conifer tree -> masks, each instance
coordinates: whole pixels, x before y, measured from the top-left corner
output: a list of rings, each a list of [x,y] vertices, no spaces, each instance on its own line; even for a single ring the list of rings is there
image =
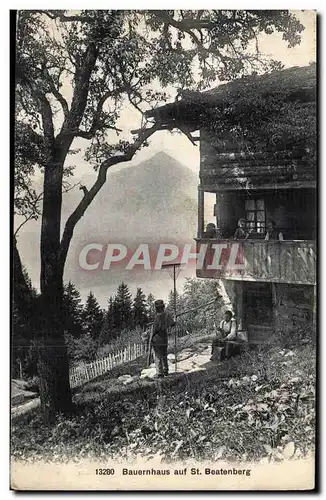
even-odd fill
[[[83,308],[81,300],[80,294],[75,285],[71,282],[70,280],[68,284],[64,286],[64,291],[62,309],[62,316],[64,324],[65,333],[77,337],[81,335],[83,331]]]
[[[94,294],[90,292],[87,298],[83,313],[84,332],[91,336],[93,339],[98,340],[100,334],[103,326],[104,318],[104,314]]]
[[[149,293],[147,297],[147,301],[146,305],[147,315],[149,322],[151,322],[154,320],[155,314],[155,307],[154,302],[155,304],[155,298],[153,294],[151,293]]]
[[[174,313],[174,291],[172,290],[170,290],[166,308],[167,312],[169,312],[173,317]],[[177,312],[180,311],[182,304],[182,298],[179,293],[180,292],[176,291],[176,306]]]
[[[131,294],[127,285],[122,282],[118,287],[116,296],[114,300],[114,321],[117,328],[121,330],[128,327],[132,326],[132,301]]]
[[[105,313],[103,325],[101,332],[100,341],[101,344],[105,344],[108,343],[115,338],[116,334],[115,321],[115,317],[114,310],[115,312],[114,303],[114,298],[110,295],[108,302],[108,307]]]
[[[21,271],[23,278],[24,285],[23,287],[17,278],[18,274],[14,272],[13,289],[13,313],[12,317],[13,321],[12,328],[12,371],[13,377],[24,375],[34,375],[37,369],[34,353],[31,353],[31,342],[37,335],[35,320],[37,316],[37,293],[32,283],[25,267],[21,265]]]
[[[144,327],[148,320],[146,310],[146,299],[145,295],[140,287],[137,290],[134,300],[133,305],[133,319],[135,327],[139,326],[143,328]]]

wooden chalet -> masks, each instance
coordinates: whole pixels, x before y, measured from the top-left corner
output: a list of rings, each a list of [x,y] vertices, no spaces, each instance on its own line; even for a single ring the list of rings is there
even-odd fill
[[[148,112],[147,116],[161,123],[163,129],[181,128],[191,140],[195,131],[200,145],[200,180],[198,188],[198,231],[196,239],[199,251],[201,245],[206,244],[210,249],[215,244],[223,244],[222,253],[231,252],[234,244],[241,248],[238,258],[242,263],[241,269],[223,265],[218,269],[211,269],[208,252],[203,267],[196,270],[199,278],[217,278],[221,280],[233,304],[239,326],[248,331],[252,339],[266,340],[273,330],[301,326],[314,322],[316,277],[316,148],[316,64],[305,67],[295,67],[259,76],[245,77],[220,86],[208,92],[185,92],[179,100]],[[218,126],[219,118],[227,114],[236,100],[241,103],[241,97],[248,91],[256,94],[260,106],[264,99],[275,102],[281,95],[285,106],[280,106],[277,144],[273,148],[273,140],[267,145],[263,142],[249,149],[246,141],[238,141],[238,135],[222,128],[207,126],[207,117],[214,117]],[[215,222],[220,231],[219,238],[205,238],[205,195],[214,193],[216,200],[214,211]],[[265,241],[266,225],[272,219],[283,235],[284,241],[274,240]],[[244,218],[250,234],[248,239],[235,242],[233,238],[239,218]],[[304,122],[302,135],[299,127],[297,140],[288,137],[292,121],[295,127],[299,120]],[[233,132],[238,124],[236,119],[233,124]],[[264,119],[266,123],[271,118],[267,115]]]

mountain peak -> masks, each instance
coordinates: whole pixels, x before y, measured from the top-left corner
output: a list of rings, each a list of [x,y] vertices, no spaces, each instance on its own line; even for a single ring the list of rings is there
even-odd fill
[[[154,160],[161,159],[165,161],[177,161],[170,155],[164,151],[160,151],[156,153],[148,160]]]

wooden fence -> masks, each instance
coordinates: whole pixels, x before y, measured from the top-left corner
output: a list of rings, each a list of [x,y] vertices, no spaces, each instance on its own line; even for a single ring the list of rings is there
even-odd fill
[[[146,345],[143,343],[136,343],[132,344],[128,344],[125,348],[110,353],[106,356],[98,359],[90,363],[82,363],[70,369],[70,386],[73,388],[80,386],[89,381],[111,370],[115,367],[136,359],[145,354],[146,350]]]
[[[71,368],[69,372],[70,383],[70,387],[73,388],[80,386],[89,381],[111,370],[115,367],[136,359],[147,353],[146,352],[147,346],[146,342],[137,342],[133,343],[129,343],[125,348],[110,353],[106,356],[89,363],[82,362],[77,366]],[[177,330],[177,338],[183,337],[190,334],[187,330],[179,327]],[[203,306],[196,308],[196,310],[202,307],[207,307],[217,300],[215,299],[207,303]],[[179,316],[195,311],[195,309],[183,312],[177,316]]]

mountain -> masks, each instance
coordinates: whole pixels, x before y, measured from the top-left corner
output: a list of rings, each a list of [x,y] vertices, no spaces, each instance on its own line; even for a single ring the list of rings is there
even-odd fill
[[[99,243],[105,245],[109,243],[122,243],[132,250],[142,243],[153,245],[161,243],[174,243],[182,246],[186,243],[192,243],[197,231],[197,191],[198,179],[195,173],[162,151],[148,160],[133,166],[124,168],[115,172],[108,172],[107,181],[75,228],[65,268],[65,281],[72,280],[77,287],[85,291],[85,296],[91,288],[98,296],[97,290],[106,297],[115,291],[117,285],[124,279],[133,288],[138,285],[144,287],[146,294],[149,289],[155,293],[155,281],[162,288],[159,282],[166,281],[162,271],[147,272],[138,266],[133,271],[126,271],[123,267],[116,266],[109,270],[85,271],[79,267],[79,253],[87,243]],[[32,259],[33,265],[36,266],[38,257],[39,230],[30,232],[30,225],[20,236],[19,241],[23,263]],[[63,223],[82,197],[82,192],[77,188],[64,195],[63,210]],[[90,187],[95,177],[90,175],[73,179]],[[28,255],[34,248],[34,255]],[[170,281],[167,286],[171,287]]]
[[[78,264],[79,251],[88,243],[99,243],[105,245],[109,243],[120,243],[126,245],[132,252],[141,243],[146,243],[152,246],[162,243],[173,243],[181,246],[192,241],[196,234],[197,212],[197,201],[196,197],[198,181],[196,174],[166,154],[161,152],[144,162],[132,167],[125,168],[108,176],[107,182],[76,228],[66,266],[66,276],[81,288],[105,286],[107,282],[118,284],[123,279],[127,282],[145,282],[158,279],[158,272],[145,272],[141,265],[130,271],[124,270],[125,264],[115,265],[111,270],[82,271]]]
[[[189,169],[182,165],[165,153],[161,152],[157,154],[150,159],[136,166],[128,167],[109,175],[106,183],[76,228],[74,238],[78,245],[104,238],[105,242],[114,241],[129,244],[133,242],[161,242],[164,237],[174,241],[187,240],[195,235],[197,203],[196,198],[198,180],[195,174]]]

